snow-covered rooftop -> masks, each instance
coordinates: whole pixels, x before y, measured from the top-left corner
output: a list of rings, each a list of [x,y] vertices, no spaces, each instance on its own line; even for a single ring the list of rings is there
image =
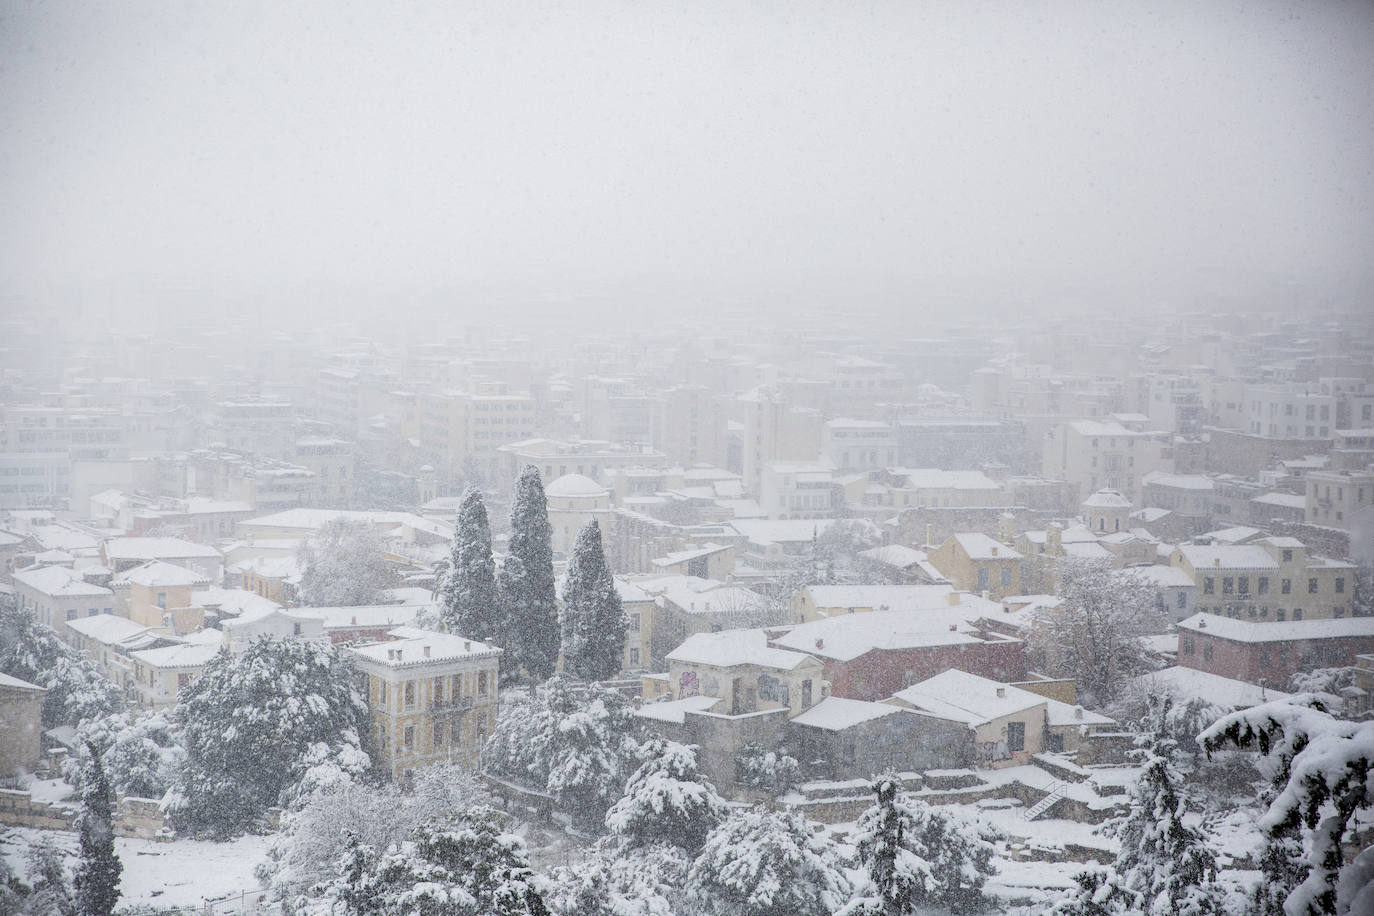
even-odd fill
[[[1295,641],[1349,637],[1374,637],[1374,617],[1358,617],[1275,622],[1255,622],[1206,613],[1198,613],[1178,623],[1178,629],[1238,642],[1254,643]]]
[[[219,559],[221,555],[214,547],[177,538],[153,537],[124,537],[108,540],[104,546],[105,554],[110,561],[123,560],[136,560],[210,558]]]
[[[924,711],[946,718],[959,720],[974,726],[1046,704],[1046,698],[1005,684],[955,669],[949,669],[942,673],[898,692],[893,698]]]
[[[906,478],[908,489],[1000,490],[1001,486],[995,481],[978,471],[956,470],[947,470],[931,468],[893,468],[893,473]]]
[[[0,687],[25,690],[42,691],[46,688],[0,672]]]
[[[498,656],[502,650],[477,640],[413,627],[399,627],[388,632],[391,640],[348,650],[364,659],[394,668],[420,666],[437,662],[494,657]]]
[[[1131,509],[1131,502],[1118,491],[1113,489],[1099,489],[1082,502],[1083,507],[1096,508]]]
[[[65,567],[51,566],[37,569],[20,570],[13,573],[12,577],[14,581],[28,586],[44,594],[55,597],[104,597],[113,598],[113,593],[108,589],[86,582],[80,575]]]
[[[206,585],[211,583],[207,577],[186,568],[158,560],[153,560],[121,574],[114,580],[119,583],[129,583],[151,588],[162,588]]]
[[[101,614],[67,621],[68,629],[107,645],[116,643],[148,631],[148,627],[137,623],[127,618],[114,615]]]
[[[561,476],[551,482],[545,489],[546,496],[560,498],[582,498],[601,497],[607,494],[607,488],[583,475],[573,473]]]
[[[686,712],[708,711],[722,701],[718,698],[698,695],[680,699],[642,705],[636,712],[638,716],[659,721],[680,724],[684,724]]]
[[[1181,666],[1174,666],[1132,679],[1135,685],[1153,694],[1164,692],[1179,700],[1200,699],[1217,706],[1234,709],[1247,708],[1261,703],[1290,698],[1288,694],[1214,674]]]
[[[792,719],[792,724],[808,726],[831,731],[837,731],[868,721],[896,714],[902,713],[902,708],[891,704],[833,697],[828,697]]]
[[[1196,570],[1215,569],[1278,570],[1279,564],[1265,548],[1253,545],[1195,545],[1185,544],[1176,548]]]
[[[1022,555],[1013,548],[997,541],[988,535],[976,532],[966,532],[952,535],[953,539],[971,559],[979,560],[1002,559],[1010,559],[1017,560],[1022,559]]]
[[[919,610],[878,611],[860,614],[848,614],[795,625],[773,639],[774,646],[840,661],[848,661],[875,649],[896,650],[936,646],[971,645],[1004,638],[991,633],[985,639],[973,622],[980,618],[1002,613],[998,603],[980,600],[976,603]]]
[[[130,653],[132,658],[156,668],[191,668],[204,667],[221,649],[220,641],[215,642],[191,643],[141,650]],[[221,635],[218,631],[207,631]]]
[[[766,634],[761,629],[747,629],[694,634],[666,656],[669,662],[707,665],[725,668],[741,665],[755,665],[781,670],[791,670],[812,658],[809,654],[788,649],[769,646]]]

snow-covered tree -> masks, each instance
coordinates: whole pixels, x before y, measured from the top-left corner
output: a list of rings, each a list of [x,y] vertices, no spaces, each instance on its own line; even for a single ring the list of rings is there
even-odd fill
[[[1143,771],[1132,793],[1131,811],[1119,828],[1120,851],[1109,874],[1085,871],[1079,887],[1055,912],[1068,916],[1099,913],[1142,913],[1151,916],[1205,916],[1222,912],[1222,897],[1215,882],[1217,871],[1215,856],[1198,833],[1183,823],[1185,808],[1173,762],[1176,743],[1169,735],[1170,700],[1166,697],[1153,706],[1145,732],[1137,741]]]
[[[901,781],[887,773],[873,782],[876,804],[865,811],[857,823],[855,844],[858,863],[866,878],[855,899],[842,911],[847,915],[897,916],[914,912],[917,906],[934,905],[960,912],[975,912],[985,908],[988,902],[982,891],[987,878],[995,873],[991,863],[998,834],[987,824],[901,796]]]
[[[255,874],[292,911],[309,911],[312,900],[311,889],[328,882],[335,875],[340,857],[345,854],[349,835],[374,850],[387,850],[415,837],[421,825],[440,830],[457,825],[470,809],[490,803],[491,799],[482,782],[456,765],[441,765],[424,768],[415,774],[413,788],[407,792],[391,782],[375,786],[351,780],[313,793],[298,809],[285,812],[282,828]]]
[[[441,584],[442,617],[448,631],[487,642],[500,636],[501,610],[499,596],[497,591],[489,521],[481,490],[475,487],[468,487],[463,493],[458,512],[448,571]]]
[[[79,725],[82,721],[99,719],[109,715],[122,705],[119,688],[100,673],[85,655],[62,641],[53,630],[37,622],[31,614],[18,608],[12,595],[0,595],[0,672],[47,688],[41,711],[41,722],[45,728]]]
[[[499,829],[504,815],[488,807],[477,807],[465,813],[455,825],[445,830],[421,826],[413,843],[406,843],[391,854],[382,854],[352,837],[342,858],[339,876],[325,888],[325,896],[343,906],[344,912],[366,916],[393,914],[421,916],[545,916],[549,913],[543,899],[545,883],[531,869],[522,839]]]
[[[563,677],[554,677],[531,695],[506,702],[483,754],[485,770],[501,778],[552,793],[559,804],[581,827],[599,830],[608,807],[619,797],[627,779],[639,762],[637,754],[642,731],[628,700],[620,693],[595,685],[573,686]]]
[[[223,651],[208,663],[201,678],[184,691],[172,717],[182,730],[187,755],[176,784],[163,802],[177,824],[225,835],[247,830],[267,807],[292,801],[303,782],[314,785],[330,782],[334,776],[360,777],[370,764],[359,739],[366,725],[366,706],[355,688],[353,667],[334,646],[289,640],[259,640],[237,656]]]
[[[24,905],[19,912],[36,916],[49,916],[54,913],[63,916],[77,916],[76,903],[68,878],[64,861],[65,853],[49,837],[45,836],[29,848],[25,858],[26,872],[30,887],[24,890]]]
[[[1374,722],[1349,722],[1329,715],[1320,696],[1306,695],[1237,712],[1218,720],[1198,737],[1208,752],[1230,745],[1256,749],[1273,762],[1276,792],[1258,826],[1267,833],[1267,844],[1261,856],[1262,879],[1251,902],[1254,912],[1276,912],[1279,904],[1287,915],[1374,913],[1374,849],[1365,849],[1348,864],[1344,862],[1343,843],[1355,841],[1357,823],[1374,812]]]
[[[691,854],[698,852],[707,834],[727,816],[729,807],[697,769],[695,747],[657,738],[643,744],[642,751],[645,761],[626,783],[624,794],[606,814],[605,823],[610,833],[625,838],[632,845],[645,846],[660,844],[677,845]]]
[[[1130,677],[1148,670],[1142,637],[1162,626],[1155,602],[1155,589],[1135,572],[1117,569],[1108,561],[1063,559],[1060,566],[1060,592],[1066,600],[1061,607],[1043,609],[1034,621],[1029,644],[1050,673],[1075,677],[1081,693],[1091,702],[1107,704]]]
[[[619,672],[623,659],[628,621],[612,575],[606,563],[599,524],[593,519],[580,530],[570,559],[564,587],[560,623],[565,670],[573,676],[588,680],[604,680]]]
[[[691,911],[683,907],[682,898],[689,863],[678,846],[662,844],[643,847],[624,847],[619,840],[604,838],[594,845],[586,858],[575,866],[561,866],[554,869],[552,875],[553,886],[547,897],[550,910],[560,916],[673,916]]]
[[[101,764],[99,754],[91,749],[87,772],[83,782],[82,808],[77,823],[80,856],[74,879],[76,909],[78,916],[111,916],[120,896],[119,887],[122,865],[115,851],[113,820],[114,793]]]
[[[687,876],[686,893],[689,900],[703,916],[829,916],[850,898],[852,889],[837,851],[803,816],[788,812],[774,812],[756,807],[736,813],[711,832]]]
[[[800,772],[800,766],[797,760],[780,749],[767,749],[755,743],[748,743],[737,754],[735,761],[736,779],[740,785],[776,796],[786,793],[796,786]]]
[[[384,591],[396,584],[396,573],[384,556],[385,546],[374,528],[366,522],[339,517],[328,522],[311,538],[300,546],[298,553],[301,569],[300,599],[306,606],[331,607],[374,605],[380,603]]]
[[[503,613],[503,621],[500,644],[506,651],[503,662],[508,658],[515,669],[523,669],[532,682],[542,682],[554,673],[561,643],[553,566],[552,527],[548,519],[547,502],[537,466],[527,464],[517,481],[512,508],[508,553],[502,564],[497,582]],[[502,673],[505,679],[516,676],[517,670]]]
[[[91,749],[100,755],[101,764],[117,794],[147,798],[160,798],[173,784],[184,757],[179,733],[165,712],[138,714],[127,712],[112,715],[104,719],[86,721],[78,730],[78,751],[63,761],[63,773],[72,785],[81,788]]]

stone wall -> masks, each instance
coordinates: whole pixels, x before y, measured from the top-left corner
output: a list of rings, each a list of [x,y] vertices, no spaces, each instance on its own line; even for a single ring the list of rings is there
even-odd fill
[[[80,806],[64,803],[51,803],[34,800],[29,792],[16,790],[0,790],[0,825],[49,830],[73,831]],[[175,837],[175,831],[166,823],[158,800],[132,797],[120,797],[113,821],[115,834],[122,837],[169,841]]]

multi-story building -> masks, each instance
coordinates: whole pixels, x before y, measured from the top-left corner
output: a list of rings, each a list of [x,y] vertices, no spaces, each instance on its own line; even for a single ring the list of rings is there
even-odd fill
[[[61,632],[67,620],[113,613],[115,606],[114,593],[109,589],[88,582],[70,569],[58,566],[49,566],[36,569],[19,570],[13,574],[14,594],[21,610],[29,611],[39,623]]]
[[[1012,547],[999,543],[989,536],[977,532],[955,534],[938,547],[928,551],[929,562],[957,589],[986,595],[996,600],[1023,592],[1023,555]]]
[[[293,462],[311,471],[315,486],[314,495],[310,504],[317,507],[348,508],[352,506],[356,485],[356,466],[352,442],[329,437],[304,437],[296,440],[293,449]]]
[[[671,388],[661,395],[663,418],[660,447],[670,460],[687,467],[700,464],[724,466],[727,460],[727,415],[721,399],[705,386],[690,385]]]
[[[1043,447],[1044,476],[1067,480],[1078,486],[1080,494],[1091,493],[1103,488],[1118,490],[1135,504],[1139,500],[1142,478],[1149,472],[1171,470],[1171,433],[1132,429],[1116,421],[1083,420],[1060,424],[1052,429]]]
[[[1291,439],[1329,439],[1336,424],[1337,396],[1322,391],[1322,386],[1302,383],[1290,383],[1278,385],[1249,385],[1245,391],[1245,431],[1253,435]]]
[[[1252,683],[1283,687],[1294,673],[1320,668],[1354,666],[1359,655],[1374,651],[1374,618],[1366,617],[1265,623],[1199,614],[1179,623],[1178,663],[1182,666]]]
[[[1311,556],[1302,542],[1290,537],[1271,537],[1240,545],[1179,545],[1171,556],[1170,565],[1183,569],[1194,581],[1198,612],[1261,622],[1275,622],[1340,618],[1351,614],[1355,567],[1349,563]]]
[[[839,470],[870,470],[895,466],[897,462],[897,440],[892,426],[882,421],[851,419],[833,419],[825,423],[821,445],[823,455]]]
[[[501,650],[478,641],[411,627],[393,629],[387,641],[348,650],[364,682],[377,764],[395,778],[408,778],[419,768],[451,761],[473,770],[478,768],[481,751],[494,726],[497,708],[497,672]]]
[[[1306,474],[1305,507],[1305,521],[1310,524],[1349,530],[1354,514],[1374,504],[1374,470],[1367,469],[1363,471],[1347,470],[1311,470]]]

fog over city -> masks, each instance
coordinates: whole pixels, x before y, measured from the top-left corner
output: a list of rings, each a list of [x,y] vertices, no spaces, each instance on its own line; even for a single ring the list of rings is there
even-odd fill
[[[758,310],[1007,308],[1118,303],[1343,303],[1370,290],[1374,223],[1374,12],[1366,2],[1157,4],[776,3],[649,5],[595,1],[586,3],[328,4],[7,3],[0,24],[3,234],[0,252],[4,301],[25,309],[125,307],[155,298],[212,311],[264,303],[273,312],[437,308],[450,317],[546,302],[668,316],[685,307]]]
[[[1374,909],[1374,8],[1364,2],[385,2],[0,2],[0,916],[1356,916]]]

